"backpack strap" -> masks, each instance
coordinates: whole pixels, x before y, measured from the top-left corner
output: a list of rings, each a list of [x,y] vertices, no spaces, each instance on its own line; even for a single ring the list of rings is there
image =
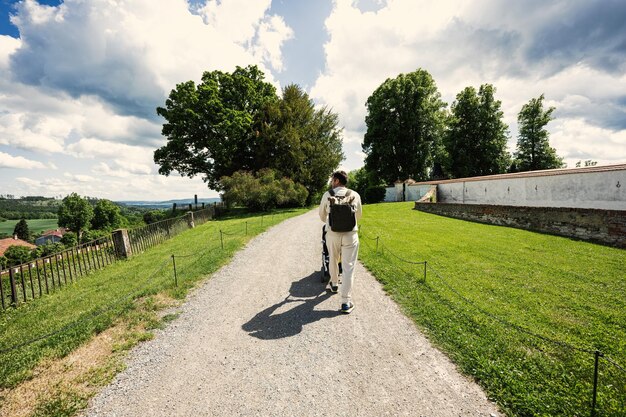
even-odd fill
[[[348,197],[351,195],[352,191],[353,190],[347,189],[346,193],[342,196],[337,196],[336,197],[334,189],[331,188],[329,191],[330,196],[329,199],[330,203],[331,201],[331,205],[333,204],[335,200],[330,198],[333,197],[342,201],[345,197],[346,201],[351,201]]]

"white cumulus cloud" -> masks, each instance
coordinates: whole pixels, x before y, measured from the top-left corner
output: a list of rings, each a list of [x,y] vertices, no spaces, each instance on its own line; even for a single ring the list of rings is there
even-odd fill
[[[13,156],[4,152],[0,152],[0,168],[7,168],[30,169],[41,169],[46,168],[44,164],[40,162],[31,160],[20,156]]]
[[[600,150],[612,143],[610,138],[619,137],[626,127],[626,78],[623,71],[626,66],[626,51],[623,40],[626,36],[626,4],[594,2],[525,1],[519,2],[478,1],[388,0],[375,11],[361,11],[356,0],[336,0],[332,11],[325,23],[329,38],[325,45],[326,69],[318,78],[311,91],[311,97],[338,112],[348,134],[344,141],[349,168],[357,168],[362,162],[356,155],[365,130],[366,100],[387,79],[421,68],[431,73],[444,99],[450,105],[462,88],[489,83],[497,87],[496,98],[501,100],[506,122],[511,126],[511,151],[516,144],[516,115],[529,100],[545,92],[546,104],[557,107],[554,115],[562,121],[547,125],[553,136],[557,153],[568,158],[572,150],[564,138],[575,143],[578,149],[585,149],[587,158],[618,162],[626,161],[626,155],[619,146],[612,155],[604,155]],[[598,147],[582,146],[584,141],[595,143]],[[590,133],[592,137],[581,136],[580,132]]]
[[[159,176],[152,158],[153,151],[166,142],[160,134],[163,120],[156,115],[156,107],[163,105],[168,94],[180,82],[199,79],[204,71],[220,70],[231,72],[238,66],[257,65],[265,72],[267,80],[278,86],[271,70],[279,71],[283,67],[282,44],[294,34],[281,17],[269,14],[270,0],[250,0],[200,1],[193,7],[185,0],[164,0],[157,3],[150,0],[66,0],[57,6],[43,5],[34,0],[18,2],[11,21],[19,29],[19,39],[0,35],[0,153],[20,149],[38,156],[43,162],[31,161],[29,166],[42,166],[55,170],[57,166],[67,170],[70,176],[32,176],[16,181],[3,170],[0,174],[0,181],[18,195],[30,193],[59,194],[75,191],[81,194],[112,197],[127,192],[126,198],[135,199],[130,193],[179,196],[192,190],[201,194],[207,186],[198,179]]]

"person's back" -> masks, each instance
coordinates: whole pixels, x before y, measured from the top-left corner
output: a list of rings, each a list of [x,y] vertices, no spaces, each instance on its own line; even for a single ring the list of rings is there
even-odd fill
[[[342,260],[343,273],[341,284],[341,291],[342,301],[341,312],[350,313],[354,307],[352,300],[352,287],[354,275],[354,268],[357,262],[359,242],[358,235],[358,222],[362,215],[362,208],[360,195],[356,191],[346,188],[348,177],[344,170],[333,173],[331,184],[331,190],[325,192],[320,203],[319,211],[320,219],[327,224],[327,242],[330,258],[330,279],[329,283],[331,292],[336,293],[339,288],[339,281],[338,260]]]

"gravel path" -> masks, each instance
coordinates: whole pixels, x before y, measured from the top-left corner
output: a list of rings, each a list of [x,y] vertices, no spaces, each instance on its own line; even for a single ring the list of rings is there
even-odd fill
[[[255,238],[226,266],[194,292],[180,309],[181,315],[152,340],[137,347],[130,356],[127,369],[90,402],[84,416],[442,416],[499,416],[498,411],[476,384],[461,375],[444,355],[437,351],[384,293],[379,283],[359,264],[356,269],[354,297],[356,308],[350,316],[339,313],[340,296],[331,295],[320,281],[321,224],[315,210],[286,221]]]

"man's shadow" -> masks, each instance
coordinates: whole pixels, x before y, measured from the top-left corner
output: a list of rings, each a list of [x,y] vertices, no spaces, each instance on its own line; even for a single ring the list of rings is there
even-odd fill
[[[301,332],[304,325],[326,318],[336,317],[341,314],[339,310],[314,310],[316,306],[331,296],[326,287],[319,279],[319,271],[297,281],[292,282],[289,295],[283,300],[276,304],[269,307],[255,315],[251,320],[242,325],[242,329],[254,337],[265,340],[278,339],[293,336]],[[280,313],[274,313],[280,309]]]

